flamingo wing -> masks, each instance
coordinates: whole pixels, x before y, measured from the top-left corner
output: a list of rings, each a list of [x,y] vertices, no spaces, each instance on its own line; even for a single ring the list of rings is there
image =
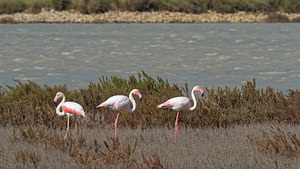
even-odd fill
[[[85,117],[86,117],[85,114],[83,107],[79,104],[75,102],[66,102],[62,105],[62,109],[67,113],[72,114],[76,114],[81,115]]]

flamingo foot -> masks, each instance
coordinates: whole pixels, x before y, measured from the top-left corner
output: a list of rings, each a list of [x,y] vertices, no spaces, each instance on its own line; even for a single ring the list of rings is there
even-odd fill
[[[64,137],[64,139],[66,139],[68,134],[68,129]]]

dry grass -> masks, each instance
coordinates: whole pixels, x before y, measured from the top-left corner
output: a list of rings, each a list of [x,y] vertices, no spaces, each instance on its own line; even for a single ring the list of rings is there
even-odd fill
[[[0,144],[0,168],[297,168],[300,164],[300,158],[283,154],[264,153],[256,149],[261,145],[255,143],[265,140],[265,136],[259,131],[264,131],[278,135],[276,127],[280,127],[280,133],[294,133],[296,138],[300,133],[299,126],[281,125],[271,125],[275,127],[270,129],[268,124],[261,125],[240,126],[224,129],[225,128],[215,129],[210,128],[205,129],[179,128],[180,137],[178,141],[174,144],[174,129],[164,128],[140,129],[142,128],[135,129],[123,128],[119,129],[119,142],[114,142],[113,136],[113,126],[107,126],[104,128],[82,128],[79,132],[79,140],[80,144],[76,146],[76,134],[71,129],[71,136],[66,140],[62,140],[64,131],[59,130],[46,130],[38,128],[29,128],[23,129],[27,134],[42,131],[46,133],[37,135],[38,139],[34,136],[27,136],[18,129],[13,127],[0,128],[1,139]],[[249,142],[249,135],[253,139]],[[54,139],[58,142],[54,144]]]

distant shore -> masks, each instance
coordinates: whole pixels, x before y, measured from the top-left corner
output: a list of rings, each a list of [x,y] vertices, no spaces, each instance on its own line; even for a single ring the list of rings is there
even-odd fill
[[[72,10],[66,11],[62,11],[46,10],[42,9],[40,13],[35,14],[27,13],[3,14],[0,15],[0,23],[255,23],[278,22],[300,22],[300,14],[294,13],[274,13],[270,14],[245,12],[229,13],[224,14],[211,11],[207,13],[195,14],[190,13],[172,12],[167,11],[153,12],[138,12],[116,11],[111,11],[99,14],[83,14],[77,11]]]

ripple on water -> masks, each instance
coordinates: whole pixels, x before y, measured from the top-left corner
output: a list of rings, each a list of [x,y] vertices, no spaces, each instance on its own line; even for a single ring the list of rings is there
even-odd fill
[[[228,60],[234,58],[230,56],[223,56],[223,55],[219,57],[215,60],[219,62],[220,61]]]
[[[33,77],[18,77],[15,79],[19,80],[28,81],[41,80],[43,80],[41,78]]]
[[[71,55],[73,53],[71,52],[62,52],[62,55]]]
[[[23,70],[20,68],[16,68],[11,71],[16,72]]]
[[[234,70],[242,70],[244,68],[240,67],[234,67]]]
[[[51,76],[65,76],[65,74],[59,73],[49,73],[46,75]]]
[[[40,70],[45,70],[49,68],[45,67],[34,66],[33,69]]]
[[[220,53],[207,53],[204,55],[211,56],[215,56],[219,54]]]
[[[259,56],[261,57],[252,57],[252,59],[257,60],[265,59],[264,58],[264,56]]]
[[[16,58],[12,60],[15,62],[22,62],[22,63],[28,60],[24,58]]]
[[[284,75],[288,73],[286,72],[260,72],[257,74],[262,75]]]

